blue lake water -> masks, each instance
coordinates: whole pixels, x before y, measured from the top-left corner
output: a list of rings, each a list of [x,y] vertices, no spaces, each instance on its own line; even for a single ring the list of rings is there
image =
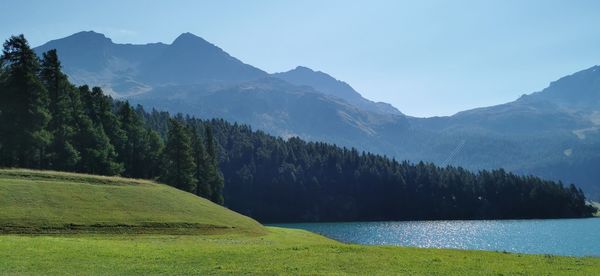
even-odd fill
[[[468,249],[540,254],[566,255],[571,256],[600,256],[600,218],[583,219],[529,220],[490,220],[468,221],[414,221],[392,222],[356,222],[334,223],[300,223],[271,225],[282,227],[303,229],[318,233],[336,240],[349,243],[376,245],[392,245],[433,248],[445,248]]]

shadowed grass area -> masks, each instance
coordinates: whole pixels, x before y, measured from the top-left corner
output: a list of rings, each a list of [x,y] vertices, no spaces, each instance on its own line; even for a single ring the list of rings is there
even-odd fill
[[[0,231],[7,233],[115,232],[171,233],[198,232],[215,232],[233,230],[261,234],[266,230],[259,223],[207,200],[162,184],[158,184],[151,181],[68,173],[24,170],[0,170]]]

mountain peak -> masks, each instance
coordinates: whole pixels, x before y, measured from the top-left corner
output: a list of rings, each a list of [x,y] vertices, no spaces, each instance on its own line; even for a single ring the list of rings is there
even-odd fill
[[[525,103],[551,103],[557,106],[568,110],[589,111],[596,112],[598,104],[600,101],[600,66],[594,66],[589,68],[561,78],[555,81],[551,82],[549,86],[541,91],[533,93],[528,95],[524,95],[518,99],[518,102]]]
[[[180,35],[174,40],[172,44],[175,45],[210,45],[216,47],[214,45],[202,38],[189,32],[185,32]]]
[[[140,66],[140,70],[143,80],[153,85],[161,85],[165,83],[172,84],[194,84],[212,82],[233,83],[255,79],[267,74],[259,69],[246,64],[231,56],[226,52],[217,46],[194,34],[187,32],[179,35],[167,49],[161,53]]]
[[[66,39],[71,39],[81,41],[89,42],[93,42],[98,43],[96,42],[112,43],[112,40],[104,35],[104,34],[96,32],[92,30],[88,31],[82,31],[74,34],[65,38]]]
[[[371,101],[364,98],[348,84],[342,81],[336,79],[330,75],[321,71],[316,71],[310,68],[302,66],[297,66],[296,68],[286,72],[272,74],[273,77],[279,78],[296,85],[304,85],[309,86],[322,93],[342,99],[363,109],[376,112],[382,114],[393,114],[400,115],[400,112],[389,104],[377,103]]]
[[[298,66],[294,69],[290,71],[299,71],[312,72],[316,72],[310,68],[303,66]]]

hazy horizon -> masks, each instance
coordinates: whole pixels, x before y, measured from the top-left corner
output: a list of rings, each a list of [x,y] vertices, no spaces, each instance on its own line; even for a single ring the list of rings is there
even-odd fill
[[[74,1],[10,3],[7,10],[29,10],[33,13],[30,19],[11,25],[21,13],[11,12],[0,18],[0,34],[4,39],[11,35],[24,33],[33,47],[80,31],[93,30],[104,34],[115,42],[141,44],[157,42],[171,43],[180,33],[191,32],[218,46],[244,62],[272,73],[286,71],[300,65],[324,72],[348,83],[368,99],[390,103],[407,115],[423,117],[450,115],[463,110],[499,104],[514,100],[523,94],[541,90],[554,80],[600,63],[600,37],[597,29],[600,19],[595,14],[600,2],[588,1],[569,2],[563,1],[504,1],[492,2],[464,1],[459,6],[456,2],[432,1],[407,2],[381,1],[367,3],[331,1],[326,3],[311,1],[301,3],[269,1],[223,1],[211,3],[188,1],[154,3],[150,5],[140,1],[89,3]]]

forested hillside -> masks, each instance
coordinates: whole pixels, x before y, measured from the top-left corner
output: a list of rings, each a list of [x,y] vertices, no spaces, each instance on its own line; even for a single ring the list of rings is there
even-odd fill
[[[596,210],[586,204],[583,192],[578,188],[536,178],[519,176],[501,170],[483,171],[476,174],[457,167],[439,168],[432,164],[401,162],[382,156],[322,143],[306,142],[298,138],[284,139],[253,131],[247,126],[234,124],[218,119],[206,121],[183,115],[172,116],[168,113],[156,111],[147,112],[141,107],[133,108],[127,103],[114,101],[103,93],[100,88],[74,87],[62,72],[57,52],[49,49],[39,60],[22,35],[5,41],[0,70],[0,166],[62,170],[105,175],[120,175],[139,178],[157,178],[175,187],[207,198],[262,221],[300,221],[442,219],[588,217]]]

